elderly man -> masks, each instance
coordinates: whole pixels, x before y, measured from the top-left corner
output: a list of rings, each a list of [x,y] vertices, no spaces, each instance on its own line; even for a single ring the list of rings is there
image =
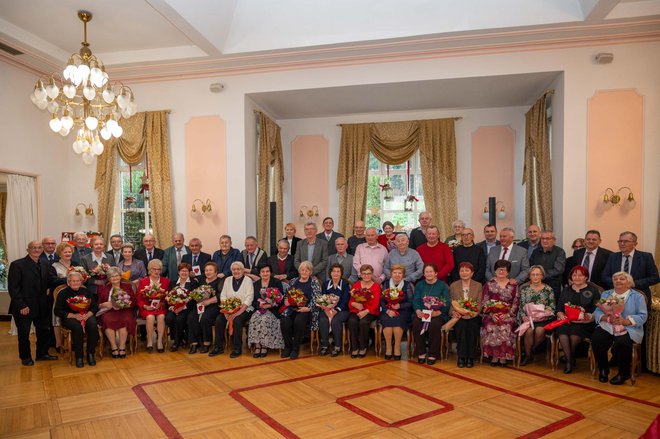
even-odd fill
[[[244,275],[248,276],[254,281],[260,280],[259,273],[259,265],[266,262],[269,257],[265,251],[258,247],[258,242],[255,236],[248,236],[245,240],[245,249],[241,253],[241,260],[244,266]]]
[[[105,248],[105,244],[104,239],[100,236],[94,236],[91,240],[92,252],[83,256],[81,262],[82,266],[86,272],[90,274],[90,277],[86,284],[86,286],[90,292],[94,294],[97,292],[98,286],[103,285],[107,282],[107,277],[105,273],[110,266],[114,265],[114,261],[104,252]]]
[[[114,265],[118,265],[119,263],[123,261],[122,248],[123,244],[123,240],[122,236],[118,234],[115,234],[110,237],[110,243],[111,249],[105,252],[107,256],[113,260]]]
[[[357,221],[354,226],[354,235],[348,238],[348,247],[347,252],[352,255],[354,255],[356,250],[357,246],[365,242],[366,242],[365,231],[366,229],[364,221]]]
[[[343,235],[333,230],[334,226],[334,220],[330,217],[325,217],[322,224],[324,230],[316,235],[318,239],[326,240],[328,249],[328,255],[330,256],[336,252],[335,243],[336,239],[343,236]]]
[[[49,267],[48,263],[40,263],[39,259],[44,247],[39,241],[31,241],[27,248],[27,257],[15,260],[10,264],[8,276],[8,288],[11,301],[9,309],[15,321],[18,334],[18,340],[19,356],[24,366],[33,366],[34,362],[32,358],[30,343],[30,328],[33,323],[36,330],[36,360],[54,360],[58,357],[48,355],[48,349],[50,342],[50,326],[51,310],[48,305],[48,296],[47,298]]]
[[[497,245],[500,245],[500,241],[497,238],[497,227],[492,224],[487,224],[483,230],[485,240],[481,242],[477,245],[484,250],[486,257],[488,257],[491,249]]]
[[[343,266],[344,278],[348,279],[351,283],[357,281],[358,275],[356,270],[353,265],[354,256],[347,253],[347,249],[348,245],[346,240],[344,237],[340,237],[335,240],[336,253],[329,255],[326,273],[326,279],[330,279],[330,271],[332,266],[337,263]]]
[[[232,247],[232,238],[228,235],[222,235],[219,239],[219,249],[213,253],[212,260],[214,262],[218,265],[218,278],[222,279],[231,276],[231,265],[233,262],[241,260],[241,254],[239,250]],[[202,275],[204,274],[203,265],[202,268]]]
[[[461,240],[462,244],[456,247],[453,252],[454,260],[454,266],[450,278],[450,283],[460,279],[458,266],[463,262],[470,262],[474,268],[473,280],[480,283],[485,283],[486,255],[482,247],[474,244],[474,231],[470,228],[464,228],[461,232]]]
[[[211,255],[202,251],[202,241],[198,238],[192,238],[189,242],[188,249],[189,247],[189,252],[182,256],[181,263],[187,263],[191,265],[192,269],[191,275],[195,277],[203,276],[203,268],[206,263],[211,261]]]
[[[55,249],[57,244],[55,239],[51,236],[47,236],[42,239],[43,252],[40,257],[40,263],[46,263],[51,265],[55,262],[59,261],[59,256],[55,253]]]
[[[514,228],[506,227],[500,231],[500,245],[495,246],[491,251],[487,258],[486,277],[487,282],[494,277],[495,273],[494,265],[497,260],[508,260],[511,264],[511,269],[509,273],[511,284],[522,284],[527,280],[530,266],[526,250],[518,245],[513,244],[515,233]]]
[[[308,221],[304,226],[304,230],[305,238],[298,243],[294,259],[295,268],[298,269],[302,261],[308,261],[312,263],[313,267],[313,275],[321,281],[325,278],[325,271],[327,266],[328,258],[327,242],[317,238],[317,225],[312,221]]]
[[[424,263],[416,250],[409,248],[409,240],[406,234],[401,233],[395,239],[395,244],[396,248],[390,251],[389,255],[384,267],[384,273],[387,278],[391,277],[390,267],[394,265],[402,265],[406,267],[405,276],[405,280],[413,283],[422,277]]]
[[[575,250],[572,257],[567,259],[567,261],[564,273],[564,277],[566,280],[572,268],[577,265],[581,265],[588,269],[589,275],[588,280],[604,288],[606,287],[601,276],[609,257],[612,252],[610,250],[600,247],[601,242],[601,236],[599,230],[588,230],[585,235],[585,247],[580,249]]]
[[[410,234],[410,242],[409,244],[410,248],[415,249],[421,245],[427,242],[427,229],[430,225],[432,219],[430,213],[425,211],[419,214],[419,221],[420,227],[413,229]]]
[[[74,246],[74,251],[71,262],[72,264],[77,266],[81,265],[81,260],[83,255],[91,253],[91,248],[87,247],[88,242],[88,238],[86,233],[82,232],[77,232],[73,234]]]
[[[384,269],[385,264],[388,258],[388,252],[385,247],[378,243],[378,233],[375,227],[366,228],[365,236],[366,242],[358,246],[353,261],[353,266],[358,274],[360,271],[360,267],[365,264],[370,264],[373,268],[372,279],[378,284],[382,283],[385,278]]]
[[[527,249],[527,254],[528,260],[531,259],[532,254],[534,250],[538,248],[540,244],[541,231],[538,225],[533,224],[528,227],[526,232],[527,234],[527,239],[522,241],[518,245],[523,248]]]
[[[430,225],[427,229],[426,234],[427,242],[419,246],[417,250],[424,264],[429,263],[434,263],[438,269],[438,278],[446,283],[448,282],[448,277],[454,267],[453,255],[449,246],[439,241],[439,229],[434,225]]]
[[[173,245],[165,249],[162,262],[163,264],[163,270],[161,275],[167,277],[170,281],[170,285],[174,285],[178,278],[178,265],[182,262],[183,256],[190,252],[190,248],[184,245],[185,241],[183,233],[178,232],[173,234],[172,239]]]
[[[272,269],[272,274],[274,278],[286,283],[299,275],[295,268],[294,261],[294,257],[289,252],[289,241],[285,238],[278,240],[277,247],[277,253],[272,255],[268,259],[268,263]]]
[[[556,239],[553,232],[548,230],[541,232],[540,246],[532,254],[530,261],[530,266],[537,265],[542,265],[546,273],[543,281],[554,290],[555,296],[555,303],[558,303],[559,296],[562,288],[562,279],[565,267],[566,257],[565,251],[561,248],[555,245]]]
[[[162,261],[164,256],[164,251],[161,249],[156,247],[156,241],[154,235],[148,234],[143,237],[143,248],[136,250],[134,254],[134,258],[142,261],[145,267],[147,267],[149,262],[154,259],[158,259]]]

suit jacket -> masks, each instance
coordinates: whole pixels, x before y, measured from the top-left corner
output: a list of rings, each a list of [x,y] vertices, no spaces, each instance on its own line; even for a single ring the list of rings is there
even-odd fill
[[[48,280],[50,265],[47,263],[36,263],[28,255],[23,258],[14,261],[9,265],[8,280],[8,289],[11,300],[9,310],[10,313],[18,316],[20,310],[26,307],[30,309],[28,315],[20,317],[37,318],[50,316],[51,312],[48,305]]]
[[[178,267],[176,255],[176,250],[174,246],[171,246],[164,250],[163,263],[163,268],[162,275],[169,278],[171,284],[175,283],[178,278]],[[191,251],[188,246],[184,246],[187,255]],[[183,255],[182,256],[182,263],[183,261]]]
[[[40,263],[47,263],[51,264],[48,260],[47,256],[46,256],[45,252],[40,255]],[[59,257],[56,253],[53,253],[53,263],[59,261],[60,258]]]
[[[143,262],[146,269],[148,265],[148,261],[146,249],[142,248],[136,250],[133,257]],[[153,248],[153,259],[158,259],[163,261],[164,255],[164,250],[157,248]]]
[[[282,274],[286,275],[286,279],[290,280],[298,276],[298,273],[295,267],[294,262],[294,258],[292,255],[288,255],[284,261],[284,271],[279,273],[278,266],[279,257],[275,254],[276,255],[271,255],[268,259],[268,264],[271,266],[273,275],[278,275]]]
[[[92,249],[88,247],[84,248],[81,253],[78,249],[78,247],[74,246],[74,250],[71,261],[74,266],[79,266],[82,264],[81,260],[83,256],[87,254],[92,253]]]
[[[114,263],[110,265],[118,265],[124,259],[120,248],[119,254],[119,258],[115,258],[114,256],[114,252],[111,248],[111,250],[105,252],[109,259],[111,259],[113,262]]]
[[[313,266],[313,275],[322,280],[324,279],[328,260],[327,240],[323,239],[322,240],[317,238],[315,244],[311,262]],[[294,258],[294,264],[296,269],[298,269],[301,262],[307,260],[308,260],[308,239],[303,239],[298,243],[295,257]]]
[[[211,255],[204,252],[200,252],[196,261],[200,271],[198,275],[191,272],[190,277],[197,278],[204,275],[204,267],[206,263],[211,262]],[[194,270],[193,260],[192,262],[193,256],[190,250],[182,258],[180,262],[190,264]],[[178,274],[177,279],[178,281]]]
[[[299,241],[300,243],[301,239],[301,238],[294,236],[291,243],[290,248],[289,254],[293,256],[295,256],[296,248]],[[286,236],[281,239],[287,239]]]
[[[267,261],[268,257],[267,253],[260,248],[257,248],[256,253],[253,264],[249,264],[249,255],[247,250],[242,250],[240,254],[241,256],[241,261],[245,267],[250,269],[250,273],[258,276],[259,272],[258,268],[260,264]]]
[[[486,256],[487,258],[488,254],[488,251],[487,244],[486,240],[480,241],[477,245],[483,249]],[[496,240],[495,242],[495,246],[497,246],[501,244],[499,240]],[[492,248],[491,249],[492,251]]]
[[[607,286],[603,281],[602,276],[603,271],[611,253],[611,251],[602,247],[598,247],[589,278],[590,281],[604,288]],[[565,279],[564,283],[568,284],[568,276],[570,270],[576,266],[581,265],[587,248],[580,248],[582,249],[575,250],[572,257],[566,258]]]
[[[356,270],[353,266],[353,255],[346,253],[346,255],[341,263],[343,270],[343,278],[348,280],[352,283],[358,280],[358,274]],[[330,270],[333,264],[338,263],[338,257],[337,253],[336,253],[329,256],[327,266],[325,280],[330,279]]]
[[[527,256],[527,250],[515,244],[513,244],[511,248],[508,260],[511,264],[511,270],[509,274],[510,278],[515,278],[519,285],[523,283],[527,280],[530,265]],[[491,249],[487,259],[486,276],[486,280],[488,281],[493,278],[495,273],[494,268],[495,262],[499,259],[502,248],[500,244]]]
[[[337,238],[341,237],[345,237],[343,235],[333,230],[329,240],[326,238],[325,231],[321,232],[316,235],[317,239],[324,240],[327,244],[328,251],[328,255],[331,255],[336,253],[337,251],[335,246],[335,242]]]
[[[646,296],[649,304],[651,297],[650,287],[660,282],[660,276],[652,254],[643,251],[635,250],[631,263],[630,274],[633,278],[635,283],[635,288],[643,292]],[[612,277],[614,273],[621,271],[622,257],[622,252],[616,252],[609,255],[608,260],[602,274],[602,280],[608,290],[613,288]]]
[[[409,246],[411,249],[415,249],[421,245],[427,242],[426,235],[422,232],[421,227],[417,227],[411,231],[410,236],[409,242]]]

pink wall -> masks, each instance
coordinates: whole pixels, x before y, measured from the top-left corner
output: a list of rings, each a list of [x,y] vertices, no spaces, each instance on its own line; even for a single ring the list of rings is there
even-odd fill
[[[310,208],[314,205],[318,206],[319,218],[312,218],[317,224],[320,230],[323,218],[329,215],[329,173],[328,169],[329,147],[327,139],[320,135],[303,135],[295,138],[291,143],[292,166],[292,217],[297,229],[297,236],[304,236],[302,227],[307,218],[301,221],[299,215],[300,207],[304,205]]]
[[[227,186],[226,175],[224,171],[227,167],[226,152],[226,139],[225,122],[217,116],[208,117],[193,117],[185,124],[186,200],[187,223],[186,242],[191,238],[196,237],[202,240],[204,252],[212,253],[217,249],[219,236],[227,231]],[[210,199],[212,207],[212,214],[202,214],[198,201],[197,206],[198,211],[193,214],[190,210],[195,199],[200,199],[205,202]]]
[[[641,207],[637,202],[629,203],[625,198],[618,207],[603,203],[603,196],[607,187],[616,190],[625,185],[631,188],[637,200],[643,200],[643,136],[644,98],[634,90],[614,90],[612,91],[597,91],[588,102],[587,181],[587,227],[600,230],[603,241],[603,246],[613,250],[618,249],[616,241],[620,232],[627,230],[635,232],[641,242]],[[627,190],[622,193],[627,196]]]
[[[483,240],[483,228],[489,222],[482,217],[485,202],[490,196],[494,196],[505,204],[506,218],[497,220],[498,231],[503,227],[513,227],[515,215],[514,196],[514,130],[509,126],[481,126],[472,134],[472,218],[468,225],[475,230],[475,240],[479,241]],[[517,231],[517,237],[524,237],[524,231]]]

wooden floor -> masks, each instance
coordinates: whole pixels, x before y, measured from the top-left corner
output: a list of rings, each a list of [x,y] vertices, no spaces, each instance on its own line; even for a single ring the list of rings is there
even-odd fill
[[[601,384],[591,378],[585,360],[579,361],[576,373],[567,376],[559,371],[553,372],[541,362],[520,369],[479,366],[472,369],[457,369],[454,356],[431,367],[411,362],[386,362],[372,354],[365,359],[305,357],[295,360],[282,360],[272,353],[266,359],[254,359],[248,354],[232,360],[226,355],[213,358],[198,354],[190,356],[185,352],[159,354],[142,352],[121,361],[106,357],[95,366],[76,369],[63,360],[37,363],[36,367],[21,367],[18,359],[16,338],[8,335],[8,323],[0,324],[0,437],[23,438],[135,438],[296,437],[309,438],[372,437],[435,438],[446,435],[496,438],[525,437],[618,438],[639,437],[660,413],[660,377],[644,373],[634,385],[614,386]]]

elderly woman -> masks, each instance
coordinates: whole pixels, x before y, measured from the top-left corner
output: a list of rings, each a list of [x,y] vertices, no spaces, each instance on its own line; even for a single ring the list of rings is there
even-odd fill
[[[231,266],[232,277],[226,279],[220,294],[218,303],[231,298],[239,298],[241,302],[241,306],[234,312],[230,314],[220,313],[215,322],[215,344],[208,356],[214,356],[224,353],[225,337],[224,332],[230,321],[233,328],[230,332],[233,348],[229,358],[235,358],[241,355],[242,351],[243,335],[243,326],[250,318],[253,310],[252,303],[254,299],[254,289],[253,282],[249,276],[246,276],[243,263],[239,261],[235,261]]]
[[[169,306],[165,319],[165,323],[169,328],[170,336],[172,343],[170,347],[170,352],[176,352],[183,341],[184,334],[186,330],[188,317],[189,313],[195,309],[192,303],[189,301],[186,306],[180,307]],[[171,286],[171,290],[177,288],[181,288],[189,293],[198,286],[198,282],[196,278],[190,276],[192,271],[192,266],[187,263],[181,263],[177,265],[178,273],[178,279],[176,284]]]
[[[292,256],[295,256],[297,245],[301,238],[295,236],[296,232],[296,226],[292,223],[287,223],[285,226],[285,237],[281,239],[288,241],[289,247],[288,253]]]
[[[360,280],[353,285],[353,290],[358,291],[365,289],[370,290],[372,297],[364,302],[358,301],[352,293],[348,305],[349,312],[348,327],[350,332],[351,352],[351,358],[365,358],[369,339],[369,332],[371,323],[379,318],[380,310],[380,302],[381,290],[380,285],[373,281],[373,267],[368,264],[363,264],[360,268]]]
[[[423,267],[424,264],[418,252],[415,250],[409,248],[409,240],[407,234],[400,234],[396,236],[394,249],[390,251],[389,256],[385,262],[383,270],[386,277],[391,277],[391,267],[395,265],[400,265],[405,267],[405,281],[414,283],[422,277]]]
[[[191,300],[189,305],[193,311],[189,312],[188,317],[188,341],[190,345],[189,354],[194,354],[198,352],[198,346],[201,341],[202,345],[199,351],[201,354],[208,353],[212,338],[212,328],[220,312],[217,303],[223,286],[224,280],[218,278],[218,265],[214,262],[207,262],[204,266],[204,278],[200,281],[200,285],[208,285],[213,291],[213,296],[198,302]]]
[[[484,356],[491,359],[491,366],[506,366],[507,361],[515,358],[515,335],[513,329],[518,311],[519,303],[518,287],[510,283],[509,275],[512,264],[506,260],[499,260],[494,263],[495,276],[484,285],[483,296],[484,306],[482,310],[483,318],[481,332]],[[502,308],[490,306],[489,301],[501,302]]]
[[[136,330],[136,323],[134,311],[136,304],[136,298],[132,288],[129,283],[122,282],[120,270],[116,267],[110,267],[107,271],[108,283],[98,287],[98,297],[99,309],[107,311],[99,317],[102,328],[108,339],[110,344],[113,358],[126,358],[126,341],[129,335],[134,335]],[[119,308],[114,297],[118,292],[122,292],[130,297],[130,303],[128,307]],[[117,334],[119,337],[119,343],[117,346]]]
[[[80,368],[84,367],[83,355],[85,334],[87,334],[87,358],[89,366],[95,366],[96,363],[94,354],[98,340],[98,329],[95,315],[98,310],[96,296],[82,286],[82,277],[80,273],[72,271],[67,274],[67,287],[60,291],[54,307],[56,316],[60,317],[62,326],[71,331],[71,338],[76,360],[76,367]],[[86,310],[75,310],[70,307],[68,300],[74,297],[85,298],[88,302],[88,306]]]
[[[451,223],[454,234],[447,237],[445,241],[445,244],[449,245],[452,249],[456,247],[462,243],[462,239],[461,234],[462,230],[465,228],[465,224],[462,220],[458,219]]]
[[[597,363],[599,371],[599,381],[603,383],[609,379],[608,352],[611,347],[613,355],[618,367],[618,374],[610,380],[610,384],[620,385],[630,378],[631,368],[633,343],[641,343],[644,335],[643,326],[647,320],[648,315],[646,299],[643,293],[633,289],[634,283],[632,276],[625,272],[621,271],[614,274],[612,278],[614,289],[606,291],[602,294],[601,299],[613,299],[618,300],[624,304],[623,311],[619,314],[606,313],[600,308],[596,309],[594,315],[597,325],[591,338],[592,347]]]
[[[473,303],[478,305],[477,311],[468,311],[463,308],[453,307],[453,316],[460,318],[454,327],[455,334],[457,342],[457,366],[460,368],[472,368],[476,357],[481,321],[479,314],[481,307],[483,293],[481,284],[472,279],[475,271],[473,265],[469,262],[461,262],[458,267],[459,280],[452,283],[449,288],[451,301],[469,300]]]
[[[150,354],[153,350],[153,345],[154,325],[157,329],[157,350],[160,354],[164,352],[163,340],[165,332],[165,315],[167,310],[164,295],[169,289],[169,279],[161,275],[163,265],[159,259],[153,259],[148,263],[148,267],[149,276],[144,278],[139,281],[137,291],[137,302],[140,317],[146,320],[147,344],[147,350]],[[163,293],[162,297],[155,299],[148,298],[145,293],[152,288],[160,288]]]
[[[254,358],[262,358],[267,356],[268,349],[282,349],[284,345],[280,326],[279,303],[268,303],[263,300],[262,296],[268,288],[277,289],[280,293],[284,294],[284,290],[282,282],[274,277],[272,272],[272,268],[269,264],[264,264],[259,267],[260,280],[254,283],[254,298],[252,303],[252,307],[255,311],[250,320],[248,338],[248,345],[255,344],[255,349],[253,355]]]
[[[122,273],[122,279],[133,284],[133,289],[137,287],[139,280],[147,276],[147,272],[142,261],[133,258],[135,249],[133,244],[129,243],[125,243],[121,248],[123,260],[117,266]]]
[[[405,278],[407,270],[404,265],[396,264],[390,267],[390,278],[385,280],[382,285],[384,292],[393,289],[400,290],[403,294],[402,300],[396,302],[391,302],[386,299],[384,293],[381,297],[380,306],[380,323],[383,328],[383,335],[385,339],[385,360],[395,359],[393,360],[401,360],[401,340],[404,333],[410,325],[413,293],[413,284]],[[394,339],[394,346],[392,346],[392,339]]]
[[[320,355],[324,356],[328,354],[329,346],[329,337],[330,331],[332,331],[334,340],[334,347],[330,355],[334,357],[338,356],[342,349],[343,331],[343,326],[346,322],[349,316],[348,309],[348,304],[350,297],[350,286],[349,282],[343,279],[343,265],[336,263],[330,267],[330,278],[322,284],[322,294],[335,295],[339,298],[337,302],[328,306],[323,306],[319,305],[320,310],[318,323],[321,348]]]
[[[518,326],[526,322],[532,321],[534,325],[527,328],[523,334],[519,334],[524,340],[524,347],[525,351],[520,365],[524,366],[533,361],[533,354],[536,348],[542,344],[545,340],[545,331],[544,326],[554,320],[555,307],[554,292],[552,288],[542,282],[545,276],[545,269],[540,265],[535,265],[530,268],[529,274],[530,282],[523,285],[519,291],[519,308],[517,318]],[[533,305],[539,305],[543,306],[543,314],[529,316],[527,306],[528,304]]]
[[[67,274],[73,269],[72,261],[73,251],[73,246],[65,242],[64,242],[57,245],[55,252],[59,257],[59,261],[53,263],[49,271],[49,286],[53,289],[60,285],[66,284]],[[53,313],[53,328],[56,345],[56,350],[61,353],[62,350],[62,344],[61,323],[60,318]]]
[[[281,355],[282,358],[289,358],[294,359],[298,358],[300,345],[309,324],[312,330],[318,330],[318,321],[319,309],[316,302],[321,293],[321,286],[316,278],[312,277],[313,271],[313,265],[308,261],[302,261],[298,267],[299,277],[295,278],[291,281],[289,291],[296,289],[301,291],[305,295],[306,303],[302,306],[296,306],[289,304],[287,300],[284,300],[282,316],[280,321],[285,347]]]
[[[401,235],[394,233],[394,224],[389,221],[385,221],[382,226],[383,234],[378,235],[378,242],[386,248],[388,252],[393,250],[397,247],[395,242],[396,238]]]
[[[438,278],[438,267],[432,263],[426,263],[424,267],[423,278],[416,286],[413,298],[413,309],[415,313],[412,319],[412,329],[419,363],[435,364],[440,354],[442,325],[447,321],[450,299],[450,293],[447,284]],[[423,299],[428,296],[434,297],[444,302],[444,306],[439,309],[434,309],[426,307]],[[426,346],[428,340],[428,354]]]

